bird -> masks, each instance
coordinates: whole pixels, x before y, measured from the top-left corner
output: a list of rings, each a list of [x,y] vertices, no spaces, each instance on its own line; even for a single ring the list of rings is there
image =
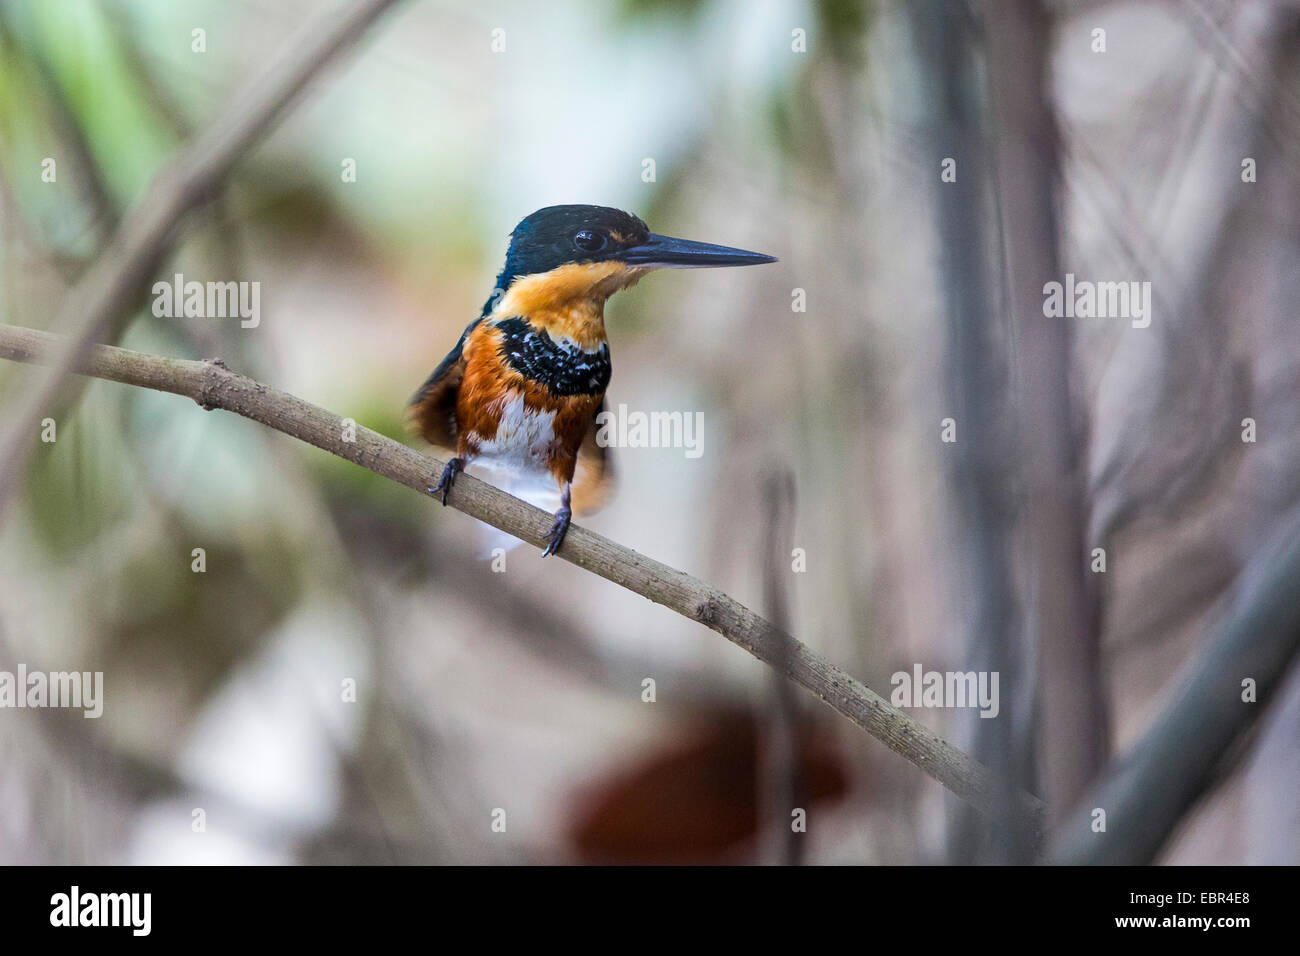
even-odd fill
[[[445,504],[457,477],[470,463],[494,475],[500,485],[537,504],[558,501],[543,557],[555,554],[564,542],[574,510],[589,511],[604,496],[610,473],[607,449],[597,442],[598,421],[613,371],[603,315],[607,299],[657,269],[754,265],[777,261],[773,256],[725,246],[653,234],[639,217],[616,208],[581,204],[547,206],[525,217],[512,231],[503,267],[482,310],[409,402],[413,428],[429,443],[455,452],[427,492]]]

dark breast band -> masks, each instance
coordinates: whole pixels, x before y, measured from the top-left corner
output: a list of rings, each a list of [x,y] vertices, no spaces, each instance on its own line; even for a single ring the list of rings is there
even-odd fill
[[[536,327],[524,319],[515,317],[495,323],[501,331],[501,353],[507,364],[526,378],[544,386],[557,396],[598,395],[606,391],[612,372],[608,344],[603,342],[596,352],[587,352],[570,343],[555,343],[545,330]]]

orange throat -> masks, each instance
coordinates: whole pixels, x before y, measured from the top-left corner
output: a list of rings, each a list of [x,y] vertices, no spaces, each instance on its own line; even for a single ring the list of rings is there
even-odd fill
[[[593,349],[605,342],[604,307],[606,300],[615,292],[634,285],[648,270],[611,262],[567,264],[545,273],[516,277],[491,313],[494,318],[521,317],[548,333],[553,339],[567,338],[583,349]]]

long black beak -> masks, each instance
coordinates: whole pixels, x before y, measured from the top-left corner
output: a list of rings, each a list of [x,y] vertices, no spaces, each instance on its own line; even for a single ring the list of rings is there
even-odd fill
[[[775,257],[736,248],[651,234],[646,242],[622,251],[614,257],[631,265],[646,267],[674,267],[681,268],[704,267],[741,266],[775,262]]]

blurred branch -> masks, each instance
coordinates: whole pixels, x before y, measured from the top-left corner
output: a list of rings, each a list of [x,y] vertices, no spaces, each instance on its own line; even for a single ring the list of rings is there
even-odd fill
[[[679,570],[643,556],[583,528],[572,526],[558,556],[712,629],[771,666],[798,683],[978,809],[992,813],[997,783],[988,770],[797,640],[766,621],[724,593]],[[149,355],[97,344],[73,369],[90,376],[190,397],[204,409],[225,409],[315,446],[422,493],[444,464],[359,425],[353,438],[342,417],[229,370],[220,360],[196,361]],[[549,514],[469,476],[461,475],[449,496],[449,503],[465,513],[540,548],[553,519]],[[0,357],[23,362],[45,363],[66,352],[66,343],[48,333],[0,324]],[[1018,794],[1019,810],[1039,829],[1043,803],[1030,794]]]
[[[1100,632],[1096,594],[1087,581],[1084,543],[1085,509],[1083,467],[1077,450],[1083,446],[1074,399],[1072,330],[1068,321],[1044,318],[1041,293],[1047,282],[1063,279],[1058,256],[1056,193],[1058,177],[1058,133],[1049,99],[1050,22],[1040,0],[1019,0],[990,7],[988,70],[998,134],[994,144],[1005,263],[1007,310],[1012,318],[1019,397],[1018,421],[1028,454],[1022,456],[1028,501],[1028,628],[1037,651],[1041,727],[1038,739],[1039,777],[1053,820],[1071,807],[1106,761],[1108,724],[1101,667]]]
[[[1027,666],[1016,638],[1018,603],[1013,588],[1010,536],[1015,515],[1008,497],[1005,462],[1015,459],[1008,434],[1008,375],[1000,346],[1005,337],[991,300],[988,233],[985,212],[988,207],[988,145],[976,71],[977,25],[966,12],[934,4],[918,4],[909,8],[926,107],[933,120],[927,134],[925,163],[934,173],[935,217],[941,255],[937,277],[944,299],[944,412],[960,424],[962,440],[945,446],[944,457],[953,498],[952,537],[965,666],[999,674],[1005,688],[1022,687]],[[968,719],[969,748],[998,776],[1001,812],[995,815],[997,826],[991,831],[962,807],[952,815],[949,856],[953,862],[1025,863],[1032,858],[1034,835],[1014,811],[1016,786],[1032,778],[1024,715],[1027,694],[1006,693],[998,720]],[[956,158],[960,171],[954,182],[942,183],[937,173],[944,157]]]
[[[1126,755],[1111,762],[1097,785],[1057,828],[1049,859],[1054,863],[1125,865],[1150,863],[1190,807],[1205,791],[1233,745],[1259,717],[1300,649],[1300,513],[1297,507],[1242,571],[1217,631],[1191,665],[1189,673],[1166,708]],[[1092,831],[1094,809],[1105,810],[1105,833]],[[1243,683],[1247,678],[1255,682],[1255,696],[1247,701]]]
[[[53,327],[67,336],[51,359],[49,370],[25,391],[20,404],[9,417],[9,428],[0,434],[0,516],[4,515],[32,453],[37,422],[54,412],[68,374],[80,364],[93,340],[114,339],[130,314],[129,308],[170,246],[176,229],[187,213],[212,198],[242,155],[268,131],[277,118],[331,59],[357,39],[396,0],[362,0],[347,10],[328,10],[306,28],[297,42],[156,176],[144,198],[131,210],[110,244],[77,285],[65,297]]]
[[[778,861],[784,865],[800,865],[803,859],[805,837],[791,826],[790,813],[795,807],[807,808],[801,775],[800,734],[801,711],[794,687],[781,676],[788,672],[789,661],[783,654],[774,664],[769,698],[773,706],[759,717],[760,810],[766,812],[766,818],[760,818],[759,835],[771,828],[780,835]],[[767,612],[777,630],[788,632],[790,628],[788,589],[795,503],[795,475],[787,469],[774,468],[765,476],[763,492],[766,520],[762,576]]]
[[[1291,164],[1300,163],[1300,144],[1290,132],[1300,125],[1300,100],[1290,86],[1280,80],[1272,66],[1277,60],[1261,57],[1256,49],[1238,50],[1238,42],[1225,31],[1222,21],[1199,0],[1183,0],[1177,7],[1189,13],[1188,20],[1224,71],[1236,74],[1246,107],[1257,113],[1263,128],[1274,140]],[[1261,4],[1234,6],[1224,19],[1253,21],[1260,36],[1277,38],[1282,42],[1297,23],[1297,14],[1285,4]]]
[[[110,196],[108,186],[87,136],[57,72],[44,48],[28,36],[22,43],[8,24],[9,10],[0,6],[0,43],[17,51],[28,67],[44,84],[45,100],[53,126],[57,132],[59,147],[68,151],[72,158],[73,181],[80,187],[90,208],[90,224],[97,245],[103,243],[118,225],[118,210]]]

